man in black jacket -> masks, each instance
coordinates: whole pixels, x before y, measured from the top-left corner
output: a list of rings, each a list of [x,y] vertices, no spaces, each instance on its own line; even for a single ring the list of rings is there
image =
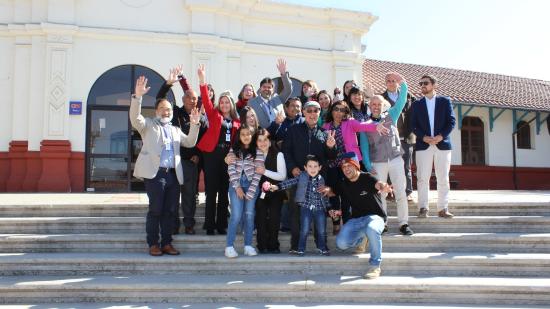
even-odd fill
[[[412,201],[412,195],[413,190],[412,185],[412,176],[411,167],[414,148],[413,147],[416,142],[416,138],[410,126],[410,120],[411,106],[417,100],[409,93],[407,93],[407,100],[398,120],[397,125],[398,130],[401,142],[401,145],[403,153],[402,157],[404,162],[404,166],[406,179],[406,193],[408,201]],[[393,78],[391,74],[387,74],[385,78],[386,90],[382,95],[393,107],[399,95],[399,83]]]
[[[288,130],[282,147],[286,165],[289,177],[297,177],[304,168],[307,155],[315,155],[319,160],[322,167],[321,173],[324,177],[326,163],[327,159],[331,159],[336,157],[336,141],[334,137],[334,132],[327,132],[316,124],[320,114],[320,106],[318,102],[311,101],[305,103],[303,109],[305,117],[305,122],[291,126]],[[291,246],[289,254],[297,254],[300,228],[300,211],[299,206],[294,203],[295,190],[290,190],[289,196],[290,196],[289,204],[291,227]]]

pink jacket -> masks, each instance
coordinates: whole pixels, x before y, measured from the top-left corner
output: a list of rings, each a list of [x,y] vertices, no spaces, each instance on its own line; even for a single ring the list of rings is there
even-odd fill
[[[359,132],[372,132],[376,131],[377,124],[370,122],[360,122],[354,119],[349,119],[342,122],[340,126],[341,126],[343,141],[344,139],[345,152],[354,152],[357,156],[358,160],[361,161],[362,157],[361,152],[358,145],[357,134]],[[326,123],[322,126],[325,129],[330,131],[331,123]]]

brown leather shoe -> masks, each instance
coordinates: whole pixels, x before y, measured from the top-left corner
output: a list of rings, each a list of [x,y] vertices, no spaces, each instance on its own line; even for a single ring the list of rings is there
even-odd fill
[[[439,217],[450,219],[454,217],[455,216],[446,209],[444,209],[438,212],[438,214]]]
[[[174,248],[171,244],[166,244],[168,245],[163,246],[161,250],[163,254],[164,253],[170,255],[179,255],[180,253],[179,251]]]
[[[185,227],[185,234],[190,235],[195,235],[196,233],[193,227]]]
[[[162,256],[163,254],[163,253],[159,247],[158,245],[154,245],[149,248],[149,254],[152,256]]]

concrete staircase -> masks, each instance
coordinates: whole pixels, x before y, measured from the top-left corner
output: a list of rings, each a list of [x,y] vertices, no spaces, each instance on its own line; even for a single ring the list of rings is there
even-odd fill
[[[194,304],[198,303],[227,304],[231,306],[253,304],[381,304],[466,305],[478,307],[504,306],[515,307],[550,307],[550,192],[476,191],[452,191],[450,209],[457,217],[452,220],[438,218],[416,219],[416,205],[410,205],[410,224],[416,233],[411,238],[398,235],[395,217],[390,217],[390,231],[384,238],[382,277],[375,280],[364,280],[361,276],[366,270],[369,255],[338,252],[335,248],[333,236],[329,236],[329,247],[333,249],[330,257],[316,256],[311,236],[306,257],[298,257],[285,254],[228,259],[223,256],[225,235],[206,236],[200,228],[197,235],[176,235],[174,245],[184,253],[180,256],[152,257],[146,254],[144,226],[147,198],[142,194],[72,194],[0,195],[0,304],[38,304],[40,308],[53,303],[76,303],[75,309],[90,303],[112,303],[116,305],[146,303],[153,308],[162,303]],[[289,234],[281,233],[280,238],[283,253],[289,248]],[[202,204],[197,211],[198,227],[202,226],[204,209]],[[236,249],[242,253],[242,237],[238,237]],[[395,205],[389,203],[389,213],[395,216]]]

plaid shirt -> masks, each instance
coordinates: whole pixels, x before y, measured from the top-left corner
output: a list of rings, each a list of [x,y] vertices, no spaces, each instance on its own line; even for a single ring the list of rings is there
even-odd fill
[[[307,207],[312,210],[317,209],[326,209],[329,204],[328,198],[317,192],[318,188],[322,185],[324,185],[324,180],[322,176],[318,175],[314,177],[307,175],[306,172],[302,172],[302,175],[297,177],[285,180],[278,184],[279,190],[284,190],[293,186],[298,185],[300,189],[300,187],[305,185],[305,201],[299,203],[301,207]],[[300,182],[300,179],[305,180],[307,183]],[[297,189],[297,197],[299,193]],[[304,178],[303,174],[306,174],[305,177]]]

